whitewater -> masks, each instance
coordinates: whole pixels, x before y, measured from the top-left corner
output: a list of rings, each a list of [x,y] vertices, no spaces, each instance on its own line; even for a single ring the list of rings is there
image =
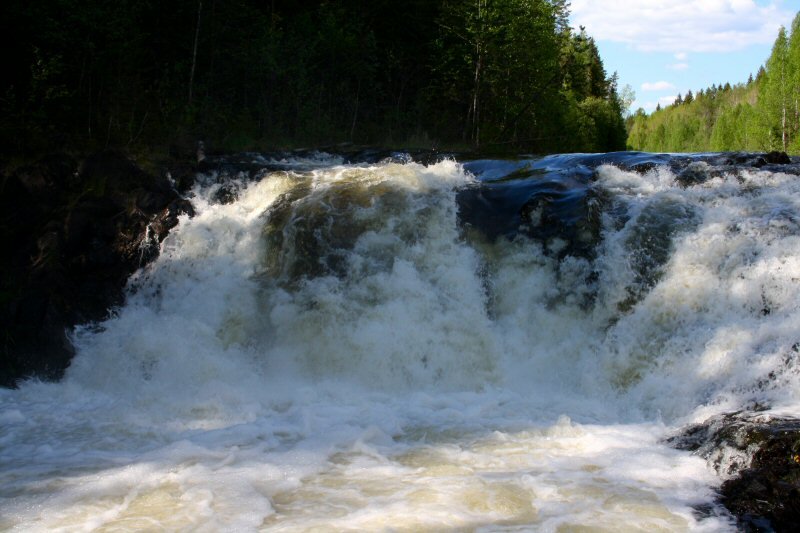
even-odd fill
[[[800,179],[784,171],[716,164],[712,159],[650,155],[562,156],[460,162],[446,158],[424,165],[402,155],[378,162],[350,163],[331,155],[279,160],[251,154],[250,171],[219,170],[200,175],[189,196],[194,208],[160,245],[160,256],[130,279],[126,301],[108,320],[74,330],[75,358],[61,382],[26,381],[16,390],[0,390],[0,529],[10,531],[735,531],[735,521],[715,499],[723,477],[700,456],[668,446],[666,439],[715,414],[757,408],[775,416],[799,413],[800,279]]]

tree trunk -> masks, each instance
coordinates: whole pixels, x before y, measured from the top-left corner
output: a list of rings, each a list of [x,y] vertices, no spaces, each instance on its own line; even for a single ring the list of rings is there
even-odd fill
[[[480,92],[481,78],[483,62],[484,46],[483,40],[485,27],[483,18],[485,14],[485,0],[477,0],[478,18],[479,25],[478,28],[478,35],[476,41],[476,60],[474,78],[473,98],[472,107],[472,126],[471,128],[474,142],[476,147],[480,147]]]
[[[479,100],[480,84],[480,78],[482,63],[482,58],[480,48],[480,42],[478,48],[479,55],[476,64],[473,99],[473,109],[474,111],[472,116],[473,122],[472,130],[476,147],[478,147],[480,143],[480,104]]]
[[[193,53],[190,74],[189,86],[188,103],[191,104],[193,99],[193,88],[195,73],[197,52],[198,46],[201,17],[202,7],[202,0],[198,0],[198,4],[197,19],[194,43],[193,48]]]
[[[352,124],[350,134],[350,141],[353,142],[354,133],[356,126],[359,107],[359,100],[361,81],[359,78],[357,89],[355,101],[355,106]]]
[[[785,104],[782,110],[782,139],[783,151],[786,152],[787,150],[787,135],[786,122],[786,118],[787,112]]]

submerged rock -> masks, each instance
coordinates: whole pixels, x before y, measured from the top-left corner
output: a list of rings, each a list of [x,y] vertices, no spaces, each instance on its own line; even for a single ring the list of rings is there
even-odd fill
[[[676,175],[676,181],[685,187],[687,187],[703,183],[712,177],[712,167],[706,162],[699,161],[691,163]]]
[[[573,256],[588,257],[593,254],[601,237],[602,215],[608,203],[608,195],[601,189],[590,184],[593,173],[592,167],[582,162],[533,160],[507,161],[482,160],[466,164],[465,168],[479,177],[479,182],[458,191],[459,222],[471,232],[477,232],[482,238],[492,242],[499,238],[513,239],[519,235],[541,242],[558,257]],[[591,164],[601,164],[602,159]]]
[[[266,273],[280,283],[291,286],[303,279],[311,279],[322,276],[335,276],[342,278],[353,274],[347,259],[360,238],[367,233],[378,233],[391,224],[394,236],[392,244],[386,243],[382,252],[370,258],[371,264],[362,268],[390,267],[397,246],[410,245],[418,239],[419,227],[425,221],[425,194],[416,196],[417,220],[412,222],[398,215],[415,207],[415,194],[396,187],[389,182],[364,180],[355,177],[312,192],[311,182],[302,182],[276,200],[268,210],[263,232],[268,245],[264,263]]]
[[[695,228],[700,223],[700,218],[693,206],[677,195],[664,195],[657,200],[646,205],[636,219],[631,222],[631,229],[626,242],[626,248],[630,250],[629,263],[633,276],[632,283],[625,289],[629,296],[617,305],[621,312],[628,312],[656,286],[663,275],[663,268],[671,257],[675,240],[678,236]]]
[[[0,385],[9,386],[26,377],[59,379],[74,353],[66,331],[74,325],[105,318],[110,308],[122,304],[124,285],[134,271],[158,256],[158,244],[177,223],[179,214],[192,213],[191,204],[179,196],[166,177],[155,177],[145,172],[123,155],[115,152],[102,152],[89,157],[81,164],[66,155],[48,156],[33,164],[5,172],[1,179],[0,227],[7,260],[3,263],[0,281],[0,315],[2,326]]]
[[[770,418],[758,413],[749,412],[731,414],[714,417],[701,424],[691,426],[682,434],[669,440],[677,448],[692,451],[705,458],[723,478],[727,478],[720,489],[720,500],[730,512],[737,517],[742,528],[747,531],[794,531],[800,521],[800,419],[788,418]]]

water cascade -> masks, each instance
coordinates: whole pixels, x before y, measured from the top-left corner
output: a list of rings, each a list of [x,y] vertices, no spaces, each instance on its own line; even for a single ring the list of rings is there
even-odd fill
[[[130,279],[127,301],[109,320],[73,332],[77,355],[61,383],[27,381],[17,390],[0,390],[0,529],[12,531],[225,530],[282,531],[717,531],[734,529],[733,519],[714,498],[722,478],[703,458],[665,443],[683,427],[720,413],[758,407],[776,415],[797,413],[800,406],[800,182],[789,167],[735,165],[723,155],[671,156],[634,153],[468,161],[443,158],[425,165],[400,155],[376,162],[350,163],[330,155],[278,160],[251,154],[247,173],[228,165],[199,176],[189,196],[197,215],[185,216],[162,244],[159,258]]]

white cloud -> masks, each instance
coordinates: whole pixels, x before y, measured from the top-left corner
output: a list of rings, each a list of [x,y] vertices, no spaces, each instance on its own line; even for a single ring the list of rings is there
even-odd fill
[[[650,112],[654,111],[659,104],[663,108],[673,104],[677,97],[677,95],[671,95],[662,97],[657,100],[653,101],[648,101],[643,103],[635,102],[638,107],[642,107],[645,111]]]
[[[571,0],[572,22],[575,26],[585,26],[594,39],[626,43],[640,51],[673,53],[679,62],[684,63],[686,53],[707,52],[728,52],[742,49],[753,44],[771,44],[775,38],[780,25],[789,26],[794,15],[793,11],[784,6],[785,2],[780,0],[771,0],[763,6],[754,0],[610,0],[606,1],[590,0]]]
[[[676,89],[674,85],[666,81],[659,81],[654,83],[646,82],[641,85],[641,89],[644,91],[663,91]]]
[[[674,55],[675,59],[679,61],[686,61],[687,57],[688,59],[688,54],[684,52],[680,52],[675,54]]]
[[[636,100],[631,107],[631,109],[639,109],[640,107],[649,113],[655,111],[657,106],[666,107],[675,103],[675,99],[679,96],[677,94],[670,96],[663,96],[657,100],[648,100],[646,101]]]
[[[677,98],[677,95],[672,95],[668,96],[662,97],[658,99],[658,104],[659,104],[663,107],[668,106],[673,104]]]

